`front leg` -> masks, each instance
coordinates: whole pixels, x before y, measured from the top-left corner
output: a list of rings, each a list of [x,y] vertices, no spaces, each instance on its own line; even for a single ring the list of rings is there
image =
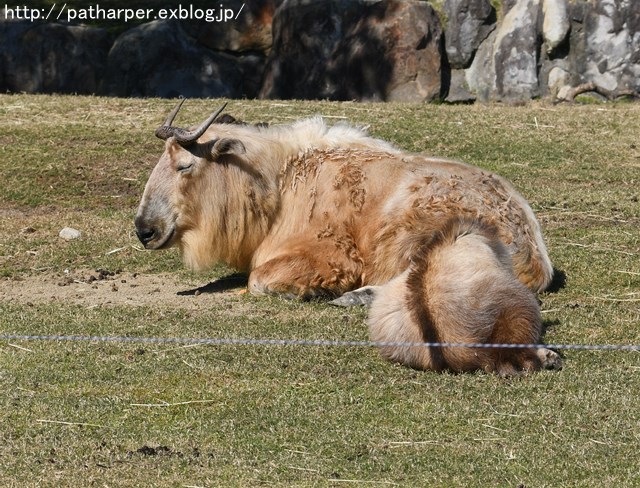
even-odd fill
[[[254,269],[250,274],[248,286],[251,293],[258,295],[270,294],[281,295],[290,298],[310,299],[315,298],[334,298],[361,285],[362,279],[362,261],[345,254],[338,249],[315,243],[315,245],[296,246],[295,250],[282,253]]]

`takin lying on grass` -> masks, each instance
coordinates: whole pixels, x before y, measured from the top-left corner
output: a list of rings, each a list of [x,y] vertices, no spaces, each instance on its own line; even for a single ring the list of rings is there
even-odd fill
[[[165,150],[146,185],[135,221],[138,237],[148,250],[178,246],[188,267],[201,271],[220,261],[249,274],[249,292],[256,294],[277,294],[292,297],[338,297],[338,303],[358,302],[364,297],[372,298],[369,325],[372,340],[396,342],[538,343],[541,333],[541,316],[534,292],[546,289],[554,274],[537,220],[525,199],[503,178],[467,164],[407,153],[344,123],[328,127],[321,118],[311,118],[288,125],[268,127],[235,123],[230,115],[218,118],[224,106],[193,131],[171,126],[182,101],[155,132],[165,143]],[[558,354],[546,349],[454,348],[390,346],[380,348],[384,357],[416,368],[461,371],[481,369],[507,374],[561,366]]]

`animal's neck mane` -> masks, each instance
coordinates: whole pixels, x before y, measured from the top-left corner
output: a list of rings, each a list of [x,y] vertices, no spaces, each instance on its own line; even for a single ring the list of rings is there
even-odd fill
[[[393,153],[399,152],[396,148],[384,141],[371,137],[362,129],[340,123],[333,126],[327,126],[323,119],[318,117],[303,120],[290,125],[276,126],[258,129],[265,142],[273,148],[272,157],[272,162],[278,170],[286,159],[294,158],[303,153],[315,150],[326,150],[342,148],[359,149],[369,149]]]
[[[265,127],[222,125],[215,125],[210,129],[213,137],[227,137],[240,139],[247,151],[243,154],[231,157],[219,167],[212,184],[210,208],[205,211],[207,221],[199,223],[206,228],[207,240],[195,239],[183,248],[185,260],[190,268],[203,269],[221,261],[241,270],[248,270],[253,253],[264,239],[280,211],[280,179],[286,173],[287,165],[300,156],[311,151],[346,148],[363,149],[394,153],[399,151],[386,142],[370,137],[362,130],[343,124],[328,127],[320,117],[299,121],[291,125]],[[224,186],[224,190],[215,195],[215,187]]]
[[[276,178],[284,162],[303,153],[315,150],[328,150],[341,148],[360,149],[367,149],[391,153],[399,152],[397,148],[382,140],[371,137],[362,129],[340,123],[329,127],[321,117],[314,117],[299,121],[289,125],[277,125],[265,127],[246,125],[233,125],[225,124],[211,126],[211,137],[228,137],[240,139],[246,149],[246,153],[242,158],[256,170]]]

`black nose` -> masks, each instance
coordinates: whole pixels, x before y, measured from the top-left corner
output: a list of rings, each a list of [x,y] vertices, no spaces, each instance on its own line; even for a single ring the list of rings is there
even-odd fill
[[[155,229],[151,228],[146,228],[142,229],[138,228],[137,230],[136,228],[136,234],[141,243],[146,246],[149,242],[153,240],[156,234],[156,233]]]
[[[157,229],[152,226],[148,225],[143,219],[138,217],[135,221],[136,234],[141,243],[146,246],[150,242],[153,240],[157,233]]]

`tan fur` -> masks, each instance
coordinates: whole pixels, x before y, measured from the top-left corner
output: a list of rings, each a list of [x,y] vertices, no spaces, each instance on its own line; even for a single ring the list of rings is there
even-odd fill
[[[262,127],[215,123],[193,146],[181,147],[172,137],[167,140],[164,154],[149,179],[139,208],[138,220],[154,223],[161,232],[176,228],[172,240],[161,246],[177,245],[182,251],[186,264],[195,269],[206,269],[220,260],[246,272],[266,265],[272,259],[302,253],[295,261],[301,263],[322,249],[326,269],[343,268],[361,268],[353,282],[323,291],[338,294],[363,284],[382,284],[406,269],[418,243],[438,229],[451,216],[479,217],[496,227],[512,258],[519,279],[534,291],[544,289],[552,278],[552,269],[537,221],[526,201],[504,179],[483,170],[461,163],[405,153],[352,127],[341,125],[328,127],[319,119],[310,119],[288,126]],[[300,270],[262,270],[263,276],[272,275],[273,281],[293,284]],[[241,153],[218,154],[213,147],[215,141],[239,140],[245,150]],[[190,174],[178,174],[177,168],[193,162]],[[259,283],[260,290],[277,292],[268,281]],[[299,283],[299,290],[309,289],[308,283]],[[332,280],[327,275],[321,282]]]
[[[442,229],[418,246],[414,261],[405,272],[377,289],[368,318],[371,339],[375,341],[396,342],[500,343],[530,344],[539,342],[541,329],[539,305],[533,293],[516,279],[506,247],[499,239],[495,227],[482,224],[474,219],[454,217],[445,223]],[[382,355],[390,360],[421,369],[464,371],[480,369],[505,375],[540,369],[544,363],[537,349],[522,349],[438,347],[386,346],[381,349]]]
[[[249,274],[249,290],[255,294],[282,294],[301,297],[336,296],[365,285],[386,285],[390,298],[376,305],[376,333],[383,336],[415,338],[417,319],[406,319],[413,309],[398,305],[391,297],[410,296],[420,255],[435,263],[422,284],[431,300],[436,300],[443,284],[472,301],[474,293],[505,312],[470,330],[464,317],[445,315],[456,310],[455,302],[433,309],[439,322],[452,324],[445,336],[451,339],[496,340],[498,332],[520,322],[511,315],[524,313],[523,335],[507,336],[505,340],[536,340],[539,336],[539,318],[532,317],[531,293],[525,290],[541,291],[550,283],[553,271],[537,221],[527,202],[507,181],[494,174],[467,164],[406,153],[349,125],[327,126],[317,117],[286,126],[265,127],[214,123],[196,142],[181,146],[172,136],[167,139],[165,151],[147,183],[135,222],[140,236],[150,250],[178,245],[188,266],[199,271],[221,261]],[[497,232],[489,241],[473,233],[453,244],[429,253],[424,244],[440,233],[446,221],[462,217],[464,222],[480,220]],[[479,352],[474,364],[466,351],[444,352],[444,367],[461,370],[477,367],[499,370],[504,362]],[[388,353],[391,358],[416,366],[440,368],[427,353],[413,351]],[[502,281],[510,285],[494,285],[489,293],[470,284],[468,265],[489,281]],[[510,292],[500,301],[499,294],[512,289],[519,279],[518,296]],[[496,242],[502,243],[498,253]]]
[[[254,269],[282,254],[289,254],[288,242],[293,238],[306,240],[307,254],[317,245],[333,238],[333,258],[344,262],[340,240],[347,235],[355,242],[363,265],[360,279],[346,289],[331,290],[335,295],[362,284],[378,284],[386,282],[406,269],[418,243],[438,229],[448,217],[459,215],[482,218],[498,227],[501,237],[508,248],[521,281],[536,291],[545,288],[551,279],[552,271],[537,222],[526,202],[505,180],[462,163],[433,161],[425,157],[396,155],[375,150],[333,149],[308,152],[293,160],[282,174],[281,206],[285,211],[274,222],[272,229],[254,255],[253,264]],[[321,229],[331,229],[331,237],[315,239]],[[314,169],[301,177],[299,170],[300,166]]]

